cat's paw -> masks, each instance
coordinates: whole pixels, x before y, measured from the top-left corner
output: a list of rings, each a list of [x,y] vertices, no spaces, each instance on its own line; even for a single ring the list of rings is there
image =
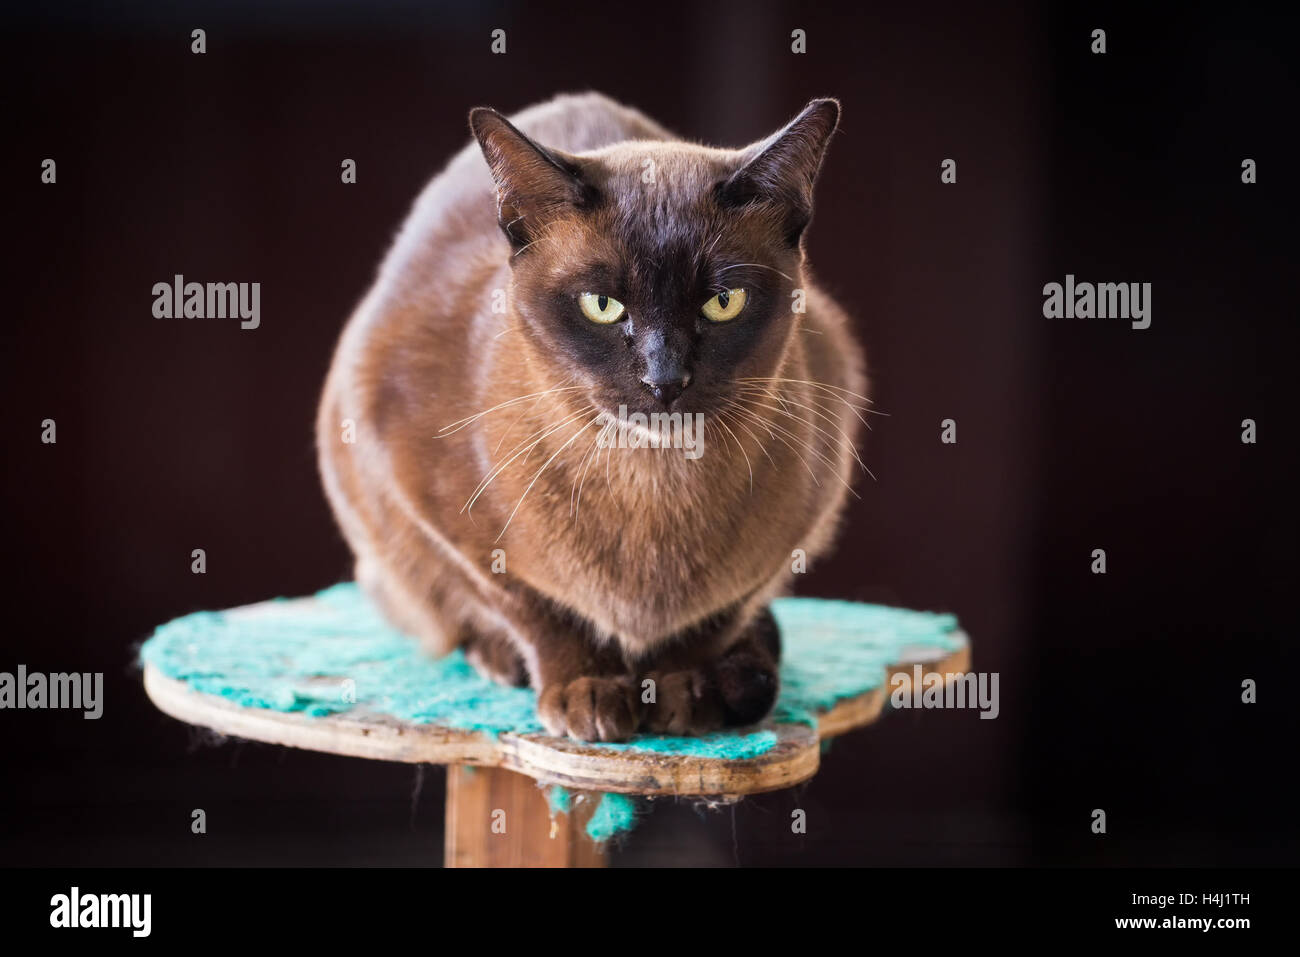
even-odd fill
[[[731,654],[716,662],[711,670],[712,679],[718,690],[725,712],[725,723],[729,726],[746,725],[756,723],[768,715],[775,704],[779,690],[779,677],[774,663],[759,654]]]
[[[549,733],[558,736],[566,735],[577,740],[613,742],[625,740],[635,732],[640,721],[640,707],[633,683],[626,677],[582,677],[564,684],[553,684],[543,689],[538,698],[538,715]]]
[[[679,736],[705,734],[720,729],[724,724],[725,710],[717,685],[710,673],[703,669],[651,673],[648,677],[654,681],[654,701],[648,705],[644,723],[645,730],[655,733]]]

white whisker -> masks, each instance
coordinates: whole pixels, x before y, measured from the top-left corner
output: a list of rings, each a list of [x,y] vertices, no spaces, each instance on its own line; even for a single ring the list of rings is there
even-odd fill
[[[597,413],[597,415],[582,426],[550,456],[534,476],[517,503],[494,542],[498,542],[505,533],[531,489],[554,459],[560,454],[589,427],[600,419],[601,413]],[[590,405],[586,411],[590,411]]]

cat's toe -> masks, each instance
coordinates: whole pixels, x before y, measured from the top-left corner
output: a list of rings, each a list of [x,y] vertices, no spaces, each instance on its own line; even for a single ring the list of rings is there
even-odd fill
[[[537,707],[538,717],[548,733],[553,736],[565,736],[567,732],[567,725],[565,709],[565,684],[553,684],[545,688],[539,693]]]
[[[698,668],[682,671],[659,673],[650,676],[655,682],[655,698],[646,715],[645,726],[650,732],[672,735],[698,735],[718,730],[723,725],[724,713],[717,689],[706,673]]]
[[[625,740],[635,732],[640,716],[632,683],[623,678],[582,677],[563,685],[550,685],[539,695],[538,708],[540,720],[550,733],[557,736],[566,735],[577,740],[609,742]]]

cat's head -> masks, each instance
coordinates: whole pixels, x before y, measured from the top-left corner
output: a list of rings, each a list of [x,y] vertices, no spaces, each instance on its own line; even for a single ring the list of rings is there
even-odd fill
[[[602,410],[709,412],[727,401],[740,388],[736,379],[775,375],[802,308],[803,235],[813,213],[813,186],[841,110],[834,99],[817,99],[780,131],[741,150],[712,149],[678,141],[627,141],[582,154],[567,154],[531,140],[495,111],[480,108],[470,114],[471,127],[484,152],[497,187],[499,222],[512,247],[511,307],[556,379],[586,382],[591,402]]]

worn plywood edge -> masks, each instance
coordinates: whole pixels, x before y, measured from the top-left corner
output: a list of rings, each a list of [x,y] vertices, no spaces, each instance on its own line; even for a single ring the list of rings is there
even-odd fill
[[[495,736],[432,725],[404,724],[383,716],[354,711],[322,717],[240,706],[217,696],[200,693],[146,665],[144,676],[145,692],[161,711],[182,721],[233,737],[347,756],[402,762],[504,767],[527,775],[543,783],[610,792],[661,795],[749,794],[789,787],[813,776],[819,766],[816,730],[802,725],[770,725],[778,740],[774,747],[753,759],[731,760],[625,749],[604,749],[541,734]]]
[[[816,730],[805,725],[767,723],[744,731],[769,730],[776,734],[776,744],[760,755],[746,759],[729,759],[670,754],[656,751],[602,749],[579,742],[542,735],[502,735],[502,747],[506,754],[505,765],[548,783],[581,789],[645,795],[741,795],[783,789],[810,779],[819,768],[820,752]]]
[[[820,741],[876,721],[883,709],[891,679],[900,674],[909,682],[912,665],[920,662],[927,672],[958,673],[969,667],[970,649],[964,635],[958,650],[918,649],[887,670],[885,684],[867,693],[841,701],[819,717],[817,727],[769,722],[741,732],[765,729],[776,733],[776,745],[757,757],[736,760],[627,749],[607,749],[541,734],[495,736],[439,726],[402,723],[389,717],[358,710],[322,717],[240,706],[221,697],[195,691],[182,681],[167,677],[150,665],[143,670],[146,693],[160,710],[176,719],[233,737],[353,757],[401,762],[501,767],[523,773],[542,783],[591,790],[648,795],[744,795],[791,787],[813,777],[820,764]]]
[[[860,727],[873,723],[880,716],[896,682],[910,689],[913,665],[922,664],[923,673],[937,673],[945,675],[962,673],[969,669],[971,658],[969,639],[963,631],[955,631],[954,636],[960,643],[958,648],[952,650],[918,646],[904,650],[900,661],[887,668],[884,684],[865,694],[842,700],[818,717],[818,734],[821,739],[829,739]]]
[[[496,743],[486,735],[433,725],[405,724],[387,717],[356,710],[321,718],[263,708],[244,707],[220,697],[195,691],[182,681],[165,676],[148,664],[144,670],[144,686],[149,697],[161,711],[182,721],[210,729],[224,735],[303,749],[372,759],[416,763],[450,763],[494,766],[501,763]]]

